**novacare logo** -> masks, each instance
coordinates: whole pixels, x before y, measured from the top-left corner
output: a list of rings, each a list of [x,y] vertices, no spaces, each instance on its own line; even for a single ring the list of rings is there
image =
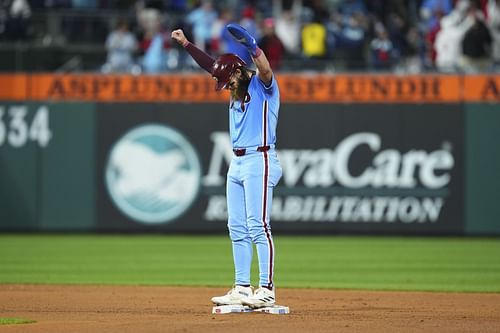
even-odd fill
[[[282,181],[275,190],[275,199],[273,203],[272,218],[285,221],[397,222],[410,223],[436,222],[447,195],[455,160],[449,143],[442,143],[442,148],[431,151],[413,149],[403,152],[392,148],[382,149],[382,139],[377,133],[367,132],[359,132],[345,137],[335,148],[307,149],[284,149],[277,151],[283,170]],[[231,158],[230,140],[226,132],[214,132],[211,137],[214,145],[208,171],[203,180],[203,185],[214,189],[223,185],[225,180],[223,165],[229,163]],[[225,210],[224,196],[211,196],[205,216],[208,220],[224,220]]]
[[[128,132],[116,142],[109,154],[105,177],[107,188],[114,203],[124,214],[141,223],[154,224],[170,222],[185,212],[196,198],[200,186],[201,170],[199,159],[193,147],[181,133],[171,127],[155,124],[149,124],[136,127]]]
[[[454,167],[454,157],[448,149],[439,149],[431,152],[415,149],[402,153],[394,149],[381,150],[381,138],[377,133],[363,132],[353,134],[345,138],[337,145],[336,149],[298,150],[289,149],[279,150],[278,154],[283,170],[283,181],[285,186],[290,187],[297,186],[301,181],[307,188],[318,187],[328,187],[336,184],[349,188],[359,188],[368,187],[379,188],[383,187],[392,188],[415,188],[418,183],[429,189],[435,189],[445,187],[450,181],[449,171]],[[214,132],[211,137],[214,146],[208,172],[203,181],[205,186],[221,186],[225,180],[225,176],[221,171],[224,160],[228,164],[232,157],[230,140],[227,132]],[[356,149],[368,147],[374,155],[370,165],[366,165],[359,174],[354,174],[349,167],[352,156]]]

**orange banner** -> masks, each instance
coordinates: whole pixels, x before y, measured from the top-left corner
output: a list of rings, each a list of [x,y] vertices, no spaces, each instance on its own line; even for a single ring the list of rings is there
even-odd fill
[[[282,74],[277,76],[280,89],[282,103],[449,103],[490,101],[500,103],[500,77],[484,75],[477,76],[441,75],[315,75]],[[215,83],[209,75],[197,74],[186,75],[178,74],[169,74],[152,76],[144,75],[138,76],[122,75],[78,74],[1,74],[0,79],[0,100],[66,101],[129,102],[226,102],[229,96],[228,92],[215,92]]]
[[[491,102],[500,102],[500,76],[488,76],[480,75],[482,76],[475,75],[477,76],[466,76],[464,82],[463,88],[465,101],[482,102],[488,101]]]
[[[211,102],[227,100],[228,95],[217,93],[214,88],[216,83],[209,76],[193,75],[186,76],[182,75],[143,76],[93,75],[36,75],[31,78],[31,94],[29,98],[35,100],[61,100],[84,101],[115,102]]]
[[[454,76],[399,76],[367,75],[330,75],[310,76],[285,75],[278,77],[283,102],[315,102],[319,103],[330,102],[337,102],[346,103],[350,102],[367,103],[402,103],[455,102],[460,100],[460,82],[458,77]]]
[[[28,95],[27,95],[29,87],[27,74],[0,74],[0,100],[28,100]]]

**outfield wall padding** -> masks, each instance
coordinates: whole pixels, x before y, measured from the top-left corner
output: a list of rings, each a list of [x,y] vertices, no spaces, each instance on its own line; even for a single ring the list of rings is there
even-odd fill
[[[173,76],[171,87],[166,77],[140,77],[127,80],[121,76],[10,76],[24,91],[12,87],[0,93],[0,176],[0,231],[143,232],[226,233],[225,176],[232,155],[226,101],[211,91],[213,83],[200,76],[187,77]],[[320,77],[316,83],[307,76],[284,76],[278,78],[283,87],[277,148],[284,174],[275,191],[271,216],[273,229],[278,233],[314,234],[482,235],[500,235],[500,211],[497,202],[499,183],[496,173],[500,168],[499,142],[500,106],[496,78],[441,76],[398,78],[394,77]],[[188,103],[185,99],[200,92],[206,99]],[[124,91],[134,92],[125,103],[117,101]],[[10,77],[2,75],[0,82],[7,82]],[[313,82],[318,91],[309,91]],[[481,97],[489,103],[476,103]],[[313,95],[301,98],[306,91]],[[339,89],[351,95],[339,94]],[[445,90],[454,87],[459,91]]]
[[[0,103],[0,175],[0,229],[7,231],[80,231],[95,230],[95,136],[94,103],[63,103]]]
[[[467,222],[465,232],[467,234],[500,234],[500,160],[500,104],[471,104],[466,106],[465,136],[466,140],[465,189],[465,218]]]

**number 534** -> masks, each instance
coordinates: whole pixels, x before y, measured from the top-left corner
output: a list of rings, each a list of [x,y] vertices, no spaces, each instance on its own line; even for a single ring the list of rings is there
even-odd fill
[[[51,139],[52,134],[49,127],[49,111],[47,106],[40,106],[36,111],[30,125],[26,118],[28,111],[27,105],[15,105],[9,107],[7,113],[4,106],[0,106],[0,147],[5,144],[9,144],[13,147],[18,148],[23,146],[29,141],[37,142],[40,147],[46,147]]]

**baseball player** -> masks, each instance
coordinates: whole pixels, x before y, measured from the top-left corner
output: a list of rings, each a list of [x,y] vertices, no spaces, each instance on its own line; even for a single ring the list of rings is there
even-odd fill
[[[246,47],[251,55],[257,71],[249,70],[242,59],[233,54],[224,54],[214,59],[188,41],[182,30],[172,31],[172,38],[182,45],[198,64],[216,80],[216,90],[230,89],[229,117],[230,135],[234,152],[227,176],[227,188],[228,228],[232,245],[235,270],[235,285],[225,296],[212,297],[212,302],[218,305],[226,305],[241,304],[256,308],[275,305],[274,268],[275,251],[270,224],[270,217],[273,189],[281,178],[282,170],[275,151],[276,131],[280,103],[278,86],[266,56],[257,45],[255,38],[239,25],[229,24],[225,27],[240,43]],[[259,288],[254,291],[250,281],[250,274],[254,243],[256,247],[259,264]]]

